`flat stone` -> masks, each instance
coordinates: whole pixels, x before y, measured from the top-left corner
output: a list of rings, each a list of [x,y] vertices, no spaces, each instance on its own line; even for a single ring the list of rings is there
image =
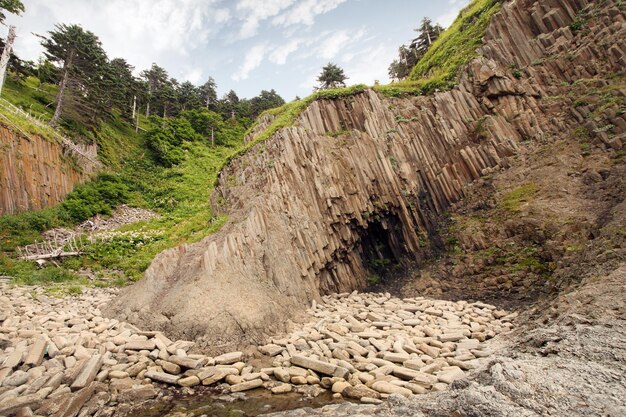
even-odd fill
[[[111,379],[123,379],[129,377],[129,375],[127,372],[123,371],[111,371],[108,373],[108,377]]]
[[[270,391],[274,394],[283,394],[291,392],[293,388],[291,384],[285,383],[284,383],[270,389]]]
[[[33,345],[27,355],[23,363],[28,366],[38,366],[42,363],[43,359],[48,343],[45,339],[39,338]]]
[[[40,403],[42,402],[42,398],[37,394],[31,394],[29,395],[24,395],[12,398],[8,398],[0,403],[0,415],[6,416],[11,414],[25,407],[34,408],[38,408]]]
[[[316,371],[326,375],[336,376],[344,379],[348,377],[349,373],[348,369],[343,368],[335,365],[318,360],[298,355],[291,357],[291,363],[298,366]]]
[[[350,385],[341,392],[344,397],[352,398],[353,399],[372,398],[376,399],[380,398],[380,394],[376,391],[364,385],[360,385],[352,386]]]
[[[351,386],[352,385],[348,382],[344,380],[342,380],[335,382],[332,386],[331,390],[335,393],[342,393],[344,389]]]
[[[190,387],[194,386],[199,385],[201,381],[200,380],[197,376],[193,375],[188,377],[182,378],[178,380],[178,385],[185,387]]]
[[[14,369],[15,368],[21,363],[25,348],[17,348],[15,351],[11,352],[5,361],[2,365],[3,369],[4,368]]]
[[[234,385],[230,387],[231,392],[240,392],[249,390],[257,388],[263,385],[263,380],[261,379],[257,379],[249,381]]]
[[[151,385],[140,385],[142,386],[135,387],[122,391],[118,395],[118,401],[123,402],[134,403],[154,398],[158,395],[158,391]]]
[[[143,341],[139,340],[133,340],[135,341],[130,341],[125,344],[124,347],[125,350],[134,350],[138,351],[145,350],[151,351],[155,349],[156,345],[154,341],[152,340]]]
[[[162,372],[158,372],[148,371],[145,373],[145,377],[155,381],[161,382],[169,384],[176,384],[180,378],[181,377]]]
[[[277,356],[279,354],[285,349],[284,347],[274,344],[267,344],[269,345],[260,346],[258,349],[260,352],[271,357]]]
[[[196,369],[200,368],[202,364],[202,360],[193,359],[188,357],[184,357],[173,355],[168,358],[168,361],[175,364],[185,368],[192,369]]]
[[[448,384],[450,384],[456,380],[465,378],[465,374],[461,368],[457,367],[453,367],[453,369],[449,369],[441,372],[437,374],[437,379],[441,382]]]
[[[96,354],[88,360],[76,378],[70,386],[72,390],[76,390],[81,389],[86,387],[94,380],[102,365],[102,357],[100,354]]]
[[[394,353],[390,352],[383,355],[383,359],[391,362],[398,363],[402,363],[410,359],[410,355],[406,353]]]
[[[282,382],[287,383],[291,380],[291,376],[288,371],[283,368],[275,368],[274,371],[274,375],[276,379]]]
[[[231,352],[216,357],[214,358],[216,364],[224,365],[228,365],[233,364],[237,362],[240,362],[243,358],[243,353],[241,352]]]
[[[58,412],[53,415],[53,417],[75,417],[81,409],[86,402],[90,399],[94,392],[96,383],[91,383],[88,387],[81,389],[73,395],[68,397],[60,408]]]
[[[29,376],[26,372],[19,370],[4,379],[3,386],[16,387],[20,386],[24,384],[29,381]]]
[[[406,388],[395,385],[390,383],[386,381],[377,381],[373,383],[371,388],[376,391],[383,394],[399,394],[407,397],[413,395],[412,391]]]
[[[217,370],[210,375],[203,378],[201,376],[202,384],[205,385],[211,385],[220,381],[224,379],[230,373],[227,373],[223,370]]]

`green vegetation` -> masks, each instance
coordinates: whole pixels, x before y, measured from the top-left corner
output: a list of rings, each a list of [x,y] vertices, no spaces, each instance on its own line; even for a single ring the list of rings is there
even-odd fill
[[[521,207],[522,203],[529,202],[538,190],[538,186],[533,183],[527,183],[510,191],[503,195],[502,199],[500,203],[500,207],[506,210],[513,212],[519,212]]]
[[[413,69],[409,78],[414,81],[421,81],[430,90],[434,88],[449,88],[454,84],[460,68],[476,56],[476,50],[482,43],[482,39],[492,16],[501,9],[501,3],[496,0],[475,0],[464,9],[453,23],[433,44]]]
[[[98,142],[101,157],[115,174],[102,173],[89,182],[76,187],[63,203],[51,208],[12,215],[0,216],[0,251],[7,253],[0,256],[0,273],[12,276],[16,282],[24,284],[42,283],[49,285],[67,282],[73,285],[122,285],[129,280],[139,279],[157,253],[179,244],[194,242],[219,229],[226,222],[226,216],[214,216],[209,199],[219,169],[241,143],[245,128],[236,120],[224,120],[220,114],[203,109],[183,112],[180,118],[162,119],[158,117],[142,118],[141,123],[149,132],[139,134],[115,112],[110,119],[101,121],[97,129],[83,131],[81,136]],[[98,213],[107,215],[120,203],[151,209],[159,214],[158,218],[125,226],[113,236],[99,239],[85,246],[80,257],[63,260],[61,268],[51,267],[36,269],[34,262],[18,261],[11,258],[16,248],[41,240],[41,232],[56,227],[70,227]],[[19,107],[31,110],[46,122],[52,115],[51,109],[39,104],[53,99],[54,89],[30,76],[22,82],[11,80],[3,92],[3,97]],[[78,276],[75,271],[85,268],[92,270],[99,278],[94,282],[88,282]],[[164,141],[173,140],[178,141],[174,148],[158,148],[154,142],[157,137]],[[77,134],[71,120],[61,119],[66,134]],[[212,120],[214,145],[211,144],[211,132],[201,129],[208,120]],[[63,291],[70,293],[77,290],[64,284]],[[32,127],[32,121],[24,116],[24,121]],[[175,149],[176,161],[172,159],[171,149]],[[174,129],[172,136],[163,133]],[[0,107],[0,115],[6,113]]]

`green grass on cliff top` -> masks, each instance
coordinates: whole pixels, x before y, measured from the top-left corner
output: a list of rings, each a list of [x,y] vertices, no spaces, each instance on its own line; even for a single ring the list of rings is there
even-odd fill
[[[467,7],[463,9],[453,23],[432,45],[424,56],[413,69],[408,79],[401,82],[384,85],[376,85],[371,88],[380,93],[392,97],[400,97],[406,95],[422,95],[429,94],[437,90],[444,90],[452,88],[457,82],[459,71],[477,55],[476,49],[482,44],[482,39],[492,16],[502,8],[499,0],[473,0]],[[246,152],[255,145],[268,139],[281,128],[292,126],[298,117],[313,101],[323,99],[333,99],[351,96],[362,92],[369,87],[362,84],[344,88],[321,90],[301,100],[293,101],[278,108],[268,110],[261,115],[273,115],[274,119],[267,128],[254,139],[224,161],[223,168],[233,159]],[[252,132],[253,125],[248,132]]]

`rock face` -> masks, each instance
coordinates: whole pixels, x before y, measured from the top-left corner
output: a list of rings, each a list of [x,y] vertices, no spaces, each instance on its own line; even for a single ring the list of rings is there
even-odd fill
[[[624,13],[611,1],[589,6],[586,0],[518,1],[507,2],[491,22],[478,57],[462,72],[460,85],[452,90],[424,97],[389,98],[370,90],[344,99],[315,101],[299,116],[293,127],[284,128],[234,161],[221,172],[219,185],[212,197],[213,206],[229,214],[231,220],[218,233],[192,245],[184,245],[159,254],[141,280],[108,306],[108,313],[143,326],[162,330],[176,338],[195,339],[212,351],[264,338],[263,333],[280,328],[313,300],[326,293],[350,291],[364,285],[368,266],[377,262],[399,262],[426,259],[439,244],[434,226],[438,216],[463,195],[465,185],[488,173],[508,166],[521,141],[541,140],[567,132],[583,122],[609,148],[620,149],[624,142],[625,115],[613,111],[609,129],[582,117],[583,108],[555,112],[554,102],[543,97],[558,95],[561,87],[578,79],[619,72],[626,62],[623,40],[626,36]],[[570,26],[590,6],[595,15],[583,34],[574,34]],[[520,68],[519,74],[511,72],[511,65]],[[268,116],[260,124],[272,122]]]
[[[86,180],[98,167],[95,163],[66,149],[60,143],[49,141],[37,135],[26,135],[18,133],[4,125],[0,125],[0,215],[44,208],[60,202],[70,192],[76,184]],[[86,153],[91,153],[95,161],[95,145],[84,149]],[[77,158],[78,164],[72,163],[71,158]]]

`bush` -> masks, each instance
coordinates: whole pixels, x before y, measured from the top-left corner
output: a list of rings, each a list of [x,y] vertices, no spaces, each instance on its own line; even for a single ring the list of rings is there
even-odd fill
[[[179,164],[184,159],[184,153],[181,146],[185,142],[192,142],[203,139],[193,128],[189,120],[182,118],[172,118],[168,119],[152,118],[153,127],[148,132],[146,136],[146,145],[152,151],[155,161],[161,165],[167,167]]]
[[[118,175],[110,174],[100,174],[94,181],[84,184],[78,185],[67,197],[60,207],[61,217],[74,222],[81,222],[97,214],[110,214],[112,209],[118,205],[128,201],[130,194],[128,186],[124,183]]]

